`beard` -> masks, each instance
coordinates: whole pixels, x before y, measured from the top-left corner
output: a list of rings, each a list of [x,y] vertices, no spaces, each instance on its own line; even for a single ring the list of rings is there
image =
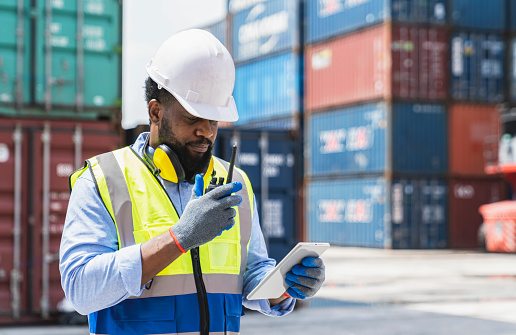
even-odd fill
[[[162,118],[162,123],[158,133],[158,140],[160,144],[164,144],[170,147],[176,154],[185,173],[185,179],[190,182],[196,174],[201,174],[205,173],[212,155],[211,152],[214,144],[208,139],[188,142],[183,145],[178,141],[167,120]],[[209,146],[206,152],[199,156],[195,156],[191,154],[187,147],[190,144],[199,145],[204,144],[208,144]]]

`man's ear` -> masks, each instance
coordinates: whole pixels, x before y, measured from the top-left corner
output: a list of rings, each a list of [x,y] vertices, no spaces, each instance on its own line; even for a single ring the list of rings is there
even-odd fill
[[[148,104],[148,108],[149,118],[152,124],[153,123],[159,124],[160,121],[162,116],[162,112],[163,106],[156,99],[152,99]]]

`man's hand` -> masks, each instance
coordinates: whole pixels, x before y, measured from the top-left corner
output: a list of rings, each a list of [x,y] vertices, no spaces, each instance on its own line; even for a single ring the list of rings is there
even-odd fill
[[[187,205],[183,214],[180,219],[171,229],[177,240],[180,246],[186,251],[206,243],[210,241],[222,232],[223,230],[231,228],[234,224],[234,218],[236,215],[236,210],[232,206],[238,206],[242,201],[241,196],[231,194],[242,190],[242,183],[235,182],[218,187],[206,194],[199,197],[198,194],[202,194],[202,189],[204,186],[202,175],[197,175],[195,179],[195,183],[191,198]]]
[[[313,297],[321,287],[325,279],[325,267],[321,258],[309,257],[305,257],[300,264],[295,265],[286,275],[286,283],[290,286],[287,291],[290,296],[297,299],[305,299]]]

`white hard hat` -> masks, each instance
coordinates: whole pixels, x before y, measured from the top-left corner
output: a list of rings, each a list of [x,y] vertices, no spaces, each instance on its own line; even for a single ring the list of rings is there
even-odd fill
[[[238,120],[238,114],[232,94],[235,80],[235,69],[232,57],[222,43],[209,32],[197,29],[191,29],[177,33],[166,40],[160,47],[154,57],[148,64],[146,68],[148,75],[158,84],[158,88],[163,88],[170,92],[188,112],[194,116],[210,120],[232,122]]]

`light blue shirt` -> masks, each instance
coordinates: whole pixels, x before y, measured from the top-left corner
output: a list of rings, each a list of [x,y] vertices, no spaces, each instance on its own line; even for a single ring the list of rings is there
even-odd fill
[[[96,189],[90,172],[86,171],[77,180],[71,193],[60,248],[60,261],[61,283],[66,296],[78,312],[85,315],[114,305],[132,296],[140,296],[145,287],[140,286],[142,273],[140,249],[141,244],[126,247],[119,250],[116,227]],[[272,316],[282,316],[292,311],[296,300],[290,297],[272,308],[267,300],[246,300],[247,294],[274,268],[276,261],[269,258],[259,223],[256,201],[254,198],[254,211],[251,235],[248,251],[247,268],[244,275],[243,298],[243,305],[247,308]],[[180,216],[185,208],[190,198],[193,186],[185,181],[176,184],[159,178]],[[143,158],[144,143],[148,133],[142,133],[131,147]]]

